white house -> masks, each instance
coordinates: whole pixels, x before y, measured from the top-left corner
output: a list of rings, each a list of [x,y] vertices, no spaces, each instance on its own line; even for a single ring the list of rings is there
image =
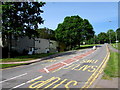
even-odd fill
[[[2,48],[2,34],[0,32],[0,45]]]

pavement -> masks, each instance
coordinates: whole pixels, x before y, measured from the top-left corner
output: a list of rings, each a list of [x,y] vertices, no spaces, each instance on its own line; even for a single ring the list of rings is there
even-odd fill
[[[30,65],[24,65],[12,68],[4,69],[0,70],[2,71],[2,78],[0,79],[0,83],[3,89],[8,89],[13,90],[17,88],[22,89],[28,88],[29,89],[41,88],[43,89],[48,88],[48,89],[52,88],[53,89],[60,88],[65,89],[67,88],[68,90],[72,88],[77,88],[75,89],[84,88],[89,88],[97,79],[100,74],[101,76],[102,71],[103,71],[106,64],[108,60],[109,56],[109,51],[107,47],[107,45],[102,45],[98,47],[97,46],[97,50],[93,50],[92,48],[81,50],[77,50],[62,54],[55,57],[47,58],[44,60],[29,64]]]
[[[120,50],[114,48],[110,45],[108,45],[109,49],[113,51],[113,52],[117,52],[120,53]]]
[[[109,80],[100,79],[96,85],[95,84],[94,88],[118,88],[118,82],[120,79],[120,78],[111,78],[113,79]]]

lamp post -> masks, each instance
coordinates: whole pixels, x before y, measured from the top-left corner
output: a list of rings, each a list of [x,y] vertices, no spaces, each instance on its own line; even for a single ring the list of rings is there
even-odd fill
[[[115,43],[116,41],[116,48],[117,46],[117,41],[118,43],[117,36],[117,32],[115,32],[116,39]],[[110,43],[111,45],[111,39],[110,30],[109,32],[109,37]],[[113,21],[108,21],[111,22]]]
[[[117,31],[115,32],[116,36],[116,47],[118,47],[117,42],[118,42],[117,37]]]
[[[109,42],[111,45],[111,40],[110,29],[109,32]],[[113,21],[108,21],[111,22]]]

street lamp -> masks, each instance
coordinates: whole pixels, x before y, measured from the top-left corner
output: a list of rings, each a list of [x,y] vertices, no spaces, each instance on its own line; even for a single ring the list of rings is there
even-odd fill
[[[109,42],[111,45],[111,40],[110,29],[109,32]],[[113,21],[108,21],[111,22]]]
[[[118,44],[117,35],[117,31],[115,32],[116,36],[116,47],[118,47],[117,42]]]
[[[115,32],[116,40],[116,48],[117,46],[117,41],[118,43],[117,36],[117,32]],[[109,32],[109,37],[110,43],[111,45],[111,39],[110,30]],[[113,21],[108,21],[111,22]]]

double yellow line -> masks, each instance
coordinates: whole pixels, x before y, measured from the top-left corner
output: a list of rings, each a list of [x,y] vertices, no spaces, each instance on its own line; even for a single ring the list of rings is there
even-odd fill
[[[107,45],[106,44],[107,54],[100,65],[99,66],[96,70],[90,77],[83,87],[81,88],[89,88],[97,78],[102,72],[104,69],[108,60],[109,60],[110,53]]]

